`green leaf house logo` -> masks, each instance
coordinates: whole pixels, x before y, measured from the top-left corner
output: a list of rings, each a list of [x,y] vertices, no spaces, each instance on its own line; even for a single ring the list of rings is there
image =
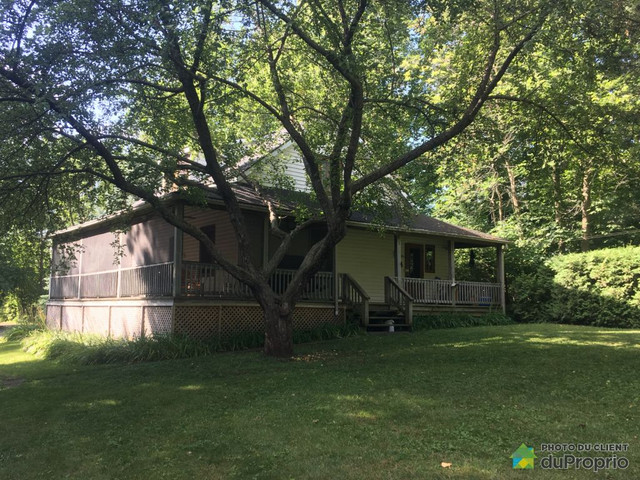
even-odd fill
[[[533,447],[529,447],[522,443],[518,448],[511,456],[513,469],[534,469],[534,459],[537,458],[534,452]]]

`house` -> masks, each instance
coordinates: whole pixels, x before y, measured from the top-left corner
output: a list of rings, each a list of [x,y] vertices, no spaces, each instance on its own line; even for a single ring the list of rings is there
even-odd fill
[[[126,337],[174,332],[200,338],[263,330],[262,312],[247,287],[212,262],[208,252],[199,242],[164,221],[146,203],[138,203],[126,216],[116,215],[78,225],[56,233],[54,240],[50,296],[47,306],[47,323],[50,328]],[[347,236],[335,247],[331,257],[307,285],[294,313],[294,329],[309,329],[327,323],[344,323],[347,318],[357,318],[363,326],[384,328],[390,320],[410,328],[414,314],[419,312],[504,310],[503,239],[420,215],[407,219],[390,219],[382,232],[372,229],[371,218],[355,211],[347,225]],[[186,206],[175,193],[168,195],[164,201],[209,236],[228,259],[238,258],[235,237],[222,200],[214,187],[207,193],[208,208]],[[276,247],[276,238],[270,236],[266,209],[261,198],[247,185],[236,183],[234,187],[248,224],[255,264],[265,263]],[[456,281],[454,251],[468,248],[493,248],[496,253],[496,281],[492,283]],[[278,292],[284,291],[309,247],[324,234],[323,224],[319,223],[309,227],[296,238],[291,248],[271,278],[272,287]],[[285,213],[309,197],[307,193],[291,191],[289,200],[280,200],[280,209]],[[121,229],[124,218],[129,228]]]

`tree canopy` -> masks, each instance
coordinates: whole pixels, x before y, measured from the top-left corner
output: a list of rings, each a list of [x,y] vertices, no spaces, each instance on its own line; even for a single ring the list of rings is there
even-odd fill
[[[303,287],[345,232],[345,222],[355,202],[402,168],[458,138],[498,96],[510,96],[521,80],[536,82],[538,60],[521,60],[537,54],[540,38],[550,38],[572,12],[571,3],[544,0],[456,1],[399,1],[371,2],[363,0],[253,2],[200,0],[174,2],[122,0],[3,1],[0,27],[1,195],[29,215],[26,198],[50,215],[72,185],[81,185],[82,199],[99,200],[108,211],[126,204],[128,196],[148,201],[167,221],[206,244],[216,262],[249,287],[266,313],[266,353],[286,356],[291,350],[291,313]],[[292,141],[301,154],[327,234],[310,249],[285,294],[277,296],[266,281],[306,222],[289,231],[280,228],[278,215],[272,210],[270,228],[282,241],[265,266],[252,264],[246,223],[231,184],[240,162],[264,153],[284,139]],[[202,231],[163,205],[162,194],[176,188],[187,203],[202,204],[203,192],[213,183],[223,198],[238,241],[239,263],[225,259]],[[566,30],[567,43],[576,34]]]
[[[436,215],[511,238],[526,250],[534,263],[542,255],[638,241],[640,225],[640,199],[637,188],[640,183],[640,150],[638,145],[640,118],[640,74],[639,64],[640,10],[637,2],[604,2],[594,0],[572,4],[560,22],[539,35],[531,55],[519,58],[512,66],[511,75],[493,94],[474,124],[435,156],[416,163],[404,173],[413,178],[425,171],[437,176],[436,186],[416,184],[413,188],[414,196],[424,199]]]

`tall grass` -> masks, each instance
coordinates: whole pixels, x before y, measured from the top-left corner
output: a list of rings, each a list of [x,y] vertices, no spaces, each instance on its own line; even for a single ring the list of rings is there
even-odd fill
[[[181,335],[159,335],[151,337],[139,337],[131,340],[107,338],[97,335],[45,330],[36,330],[22,340],[23,348],[27,351],[41,357],[57,361],[87,365],[115,363],[131,363],[197,357],[213,354],[217,352],[243,350],[262,347],[264,341],[264,334],[259,332],[247,332],[221,338],[215,337],[205,340],[198,340]],[[358,327],[350,324],[342,326],[327,324],[311,330],[294,332],[294,343],[300,343],[352,336],[359,332]]]

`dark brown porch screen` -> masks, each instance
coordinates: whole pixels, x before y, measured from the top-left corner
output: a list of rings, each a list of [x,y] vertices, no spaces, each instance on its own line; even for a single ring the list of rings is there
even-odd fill
[[[204,243],[200,241],[199,250],[199,263],[213,263],[213,258],[211,254]],[[208,225],[200,228],[203,233],[213,242],[215,243],[215,225]]]

